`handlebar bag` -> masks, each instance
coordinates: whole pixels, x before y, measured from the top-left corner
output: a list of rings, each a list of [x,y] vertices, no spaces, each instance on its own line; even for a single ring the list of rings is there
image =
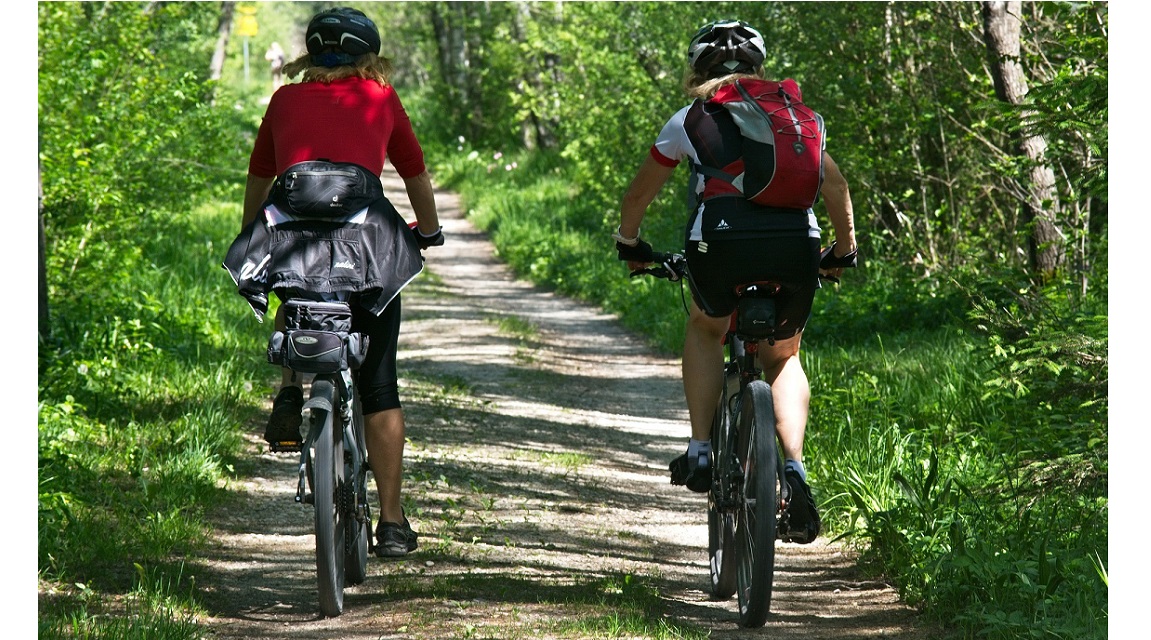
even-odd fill
[[[384,196],[382,184],[377,176],[363,166],[353,163],[337,163],[322,159],[293,164],[283,171],[274,181],[270,194],[271,201],[279,208],[305,218],[322,218],[344,217],[363,209]]]

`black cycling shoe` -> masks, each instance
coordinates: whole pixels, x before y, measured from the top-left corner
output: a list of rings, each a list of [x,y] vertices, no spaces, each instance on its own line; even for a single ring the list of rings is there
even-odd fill
[[[698,493],[707,493],[711,486],[711,470],[709,456],[701,456],[695,470],[690,469],[687,454],[685,453],[669,463],[669,469],[671,473],[671,484],[676,485],[686,485],[689,490]]]
[[[397,557],[405,555],[413,551],[418,547],[417,534],[412,529],[408,520],[405,516],[402,523],[381,522],[377,525],[375,533],[376,539],[375,554],[380,557]]]
[[[294,386],[286,386],[281,389],[274,400],[271,414],[266,427],[264,438],[272,447],[272,451],[284,451],[299,450],[302,440],[300,432],[302,421],[302,410],[304,402],[302,389]]]
[[[784,475],[791,489],[791,495],[787,510],[787,526],[780,536],[783,541],[804,544],[809,544],[817,538],[821,530],[821,521],[809,487],[797,471],[787,468]]]

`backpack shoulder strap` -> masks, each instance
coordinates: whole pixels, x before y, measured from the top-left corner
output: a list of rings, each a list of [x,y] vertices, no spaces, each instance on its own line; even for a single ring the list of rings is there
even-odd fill
[[[729,173],[716,168],[696,163],[693,160],[692,164],[694,170],[698,173],[708,177],[720,179],[733,184],[737,178]]]

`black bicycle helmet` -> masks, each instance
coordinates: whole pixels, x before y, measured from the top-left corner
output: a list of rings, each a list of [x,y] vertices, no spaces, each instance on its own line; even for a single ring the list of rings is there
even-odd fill
[[[311,19],[306,32],[306,45],[308,53],[314,57],[326,54],[344,54],[353,58],[370,52],[379,55],[381,47],[381,39],[376,25],[361,11],[347,7],[331,9],[318,14]]]
[[[765,43],[762,34],[743,21],[731,20],[723,20],[709,23],[700,28],[691,40],[688,51],[688,62],[695,71],[707,77],[715,77],[740,72],[751,72],[763,64],[766,57]]]

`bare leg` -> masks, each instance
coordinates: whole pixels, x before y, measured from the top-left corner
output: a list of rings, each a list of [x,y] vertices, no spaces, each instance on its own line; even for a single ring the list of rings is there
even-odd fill
[[[762,341],[759,346],[759,358],[763,367],[766,381],[771,385],[778,431],[786,458],[802,462],[802,454],[810,397],[810,387],[798,355],[802,334],[798,334],[791,339],[777,341],[773,347]]]
[[[692,438],[699,440],[708,440],[716,406],[722,389],[724,357],[722,340],[730,323],[729,317],[714,318],[708,316],[692,301],[686,331],[684,353],[682,361],[682,376],[691,424]]]
[[[376,481],[379,498],[380,509],[379,520],[383,522],[402,523],[404,518],[401,508],[400,496],[402,477],[402,462],[405,439],[405,423],[402,409],[398,408],[371,413],[364,417],[366,442],[369,463]]]

